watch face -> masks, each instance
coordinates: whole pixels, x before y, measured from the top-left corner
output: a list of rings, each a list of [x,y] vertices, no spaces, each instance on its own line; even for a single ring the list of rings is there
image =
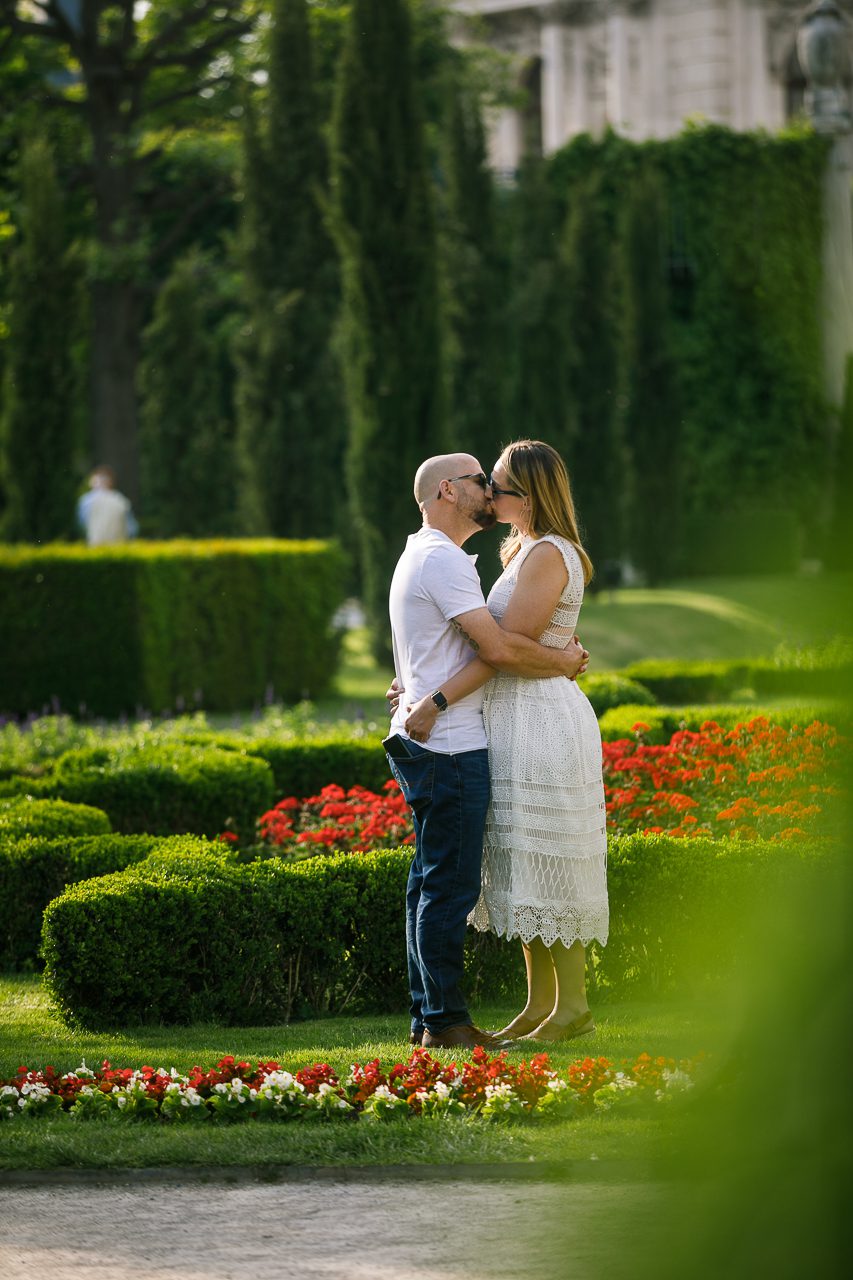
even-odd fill
[[[432,695],[432,699],[440,712],[446,709],[448,705],[446,698],[442,693],[437,692]]]

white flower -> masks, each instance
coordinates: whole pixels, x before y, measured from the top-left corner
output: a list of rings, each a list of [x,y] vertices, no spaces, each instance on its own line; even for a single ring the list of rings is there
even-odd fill
[[[560,1093],[570,1088],[567,1081],[560,1079],[558,1076],[548,1080],[546,1087],[555,1094]]]
[[[672,1071],[664,1070],[662,1074],[662,1078],[666,1091],[675,1093],[680,1092],[685,1092],[694,1087],[694,1082],[691,1078],[688,1073],[678,1069]]]
[[[490,1110],[510,1110],[516,1100],[515,1094],[511,1084],[504,1082],[499,1084],[487,1085],[485,1089],[486,1106]]]
[[[116,1099],[117,1104],[120,1108],[125,1106],[128,1099],[126,1095],[120,1094]]]
[[[383,1101],[391,1102],[399,1100],[397,1095],[386,1085],[378,1085],[372,1096]]]
[[[446,1100],[450,1096],[451,1090],[447,1084],[439,1080],[434,1083],[433,1088],[433,1092],[436,1097],[442,1100]]]

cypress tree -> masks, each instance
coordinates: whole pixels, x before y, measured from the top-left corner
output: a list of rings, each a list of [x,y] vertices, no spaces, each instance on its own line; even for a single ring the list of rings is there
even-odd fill
[[[387,589],[406,536],[418,524],[411,483],[418,465],[426,457],[448,448],[435,223],[420,117],[413,80],[410,18],[405,0],[354,0],[336,95],[332,151],[332,217],[341,258],[343,283],[342,345],[349,422],[348,483],[359,548],[365,607],[379,653],[387,653]]]
[[[669,309],[665,241],[666,215],[662,184],[658,175],[647,168],[636,175],[625,203],[620,239],[622,244],[621,351],[621,387],[624,399],[625,435],[631,459],[632,495],[630,518],[631,555],[652,585],[675,571],[682,523],[681,500],[681,433],[674,363],[670,349],[668,326]]]
[[[31,139],[22,146],[19,175],[21,202],[18,241],[12,253],[8,295],[10,314],[0,435],[0,463],[5,499],[3,534],[9,540],[41,542],[73,534],[77,481],[75,425],[79,418],[72,403],[76,385],[71,340],[79,302],[73,256],[66,243],[64,211],[52,150],[44,139]]]
[[[616,411],[616,356],[614,330],[612,234],[598,177],[579,183],[571,197],[562,244],[567,317],[565,338],[568,352],[568,387],[571,439],[570,468],[586,544],[594,562],[618,557],[621,551],[622,497],[624,478]]]
[[[223,328],[224,301],[219,292],[221,273],[215,272],[197,250],[180,257],[159,293],[151,322],[143,334],[143,358],[140,368],[140,435],[142,474],[142,516],[145,531],[159,537],[216,535],[234,532],[233,432],[229,401],[229,340]]]
[[[306,0],[276,0],[272,7],[266,112],[259,116],[249,108],[244,133],[242,222],[239,243],[247,318],[237,345],[238,462],[242,524],[247,531],[289,536],[323,535],[343,529],[345,513],[339,501],[345,439],[339,378],[332,340],[340,300],[335,253],[321,214],[320,198],[326,179],[326,160],[316,101]]]
[[[561,452],[571,467],[571,418],[569,408],[569,365],[567,355],[567,324],[565,268],[559,254],[560,212],[541,157],[530,156],[523,163],[513,201],[513,263],[510,312],[511,360],[510,420],[513,425],[512,435],[543,439]]]
[[[450,402],[450,430],[454,446],[474,453],[487,468],[505,438],[506,386],[505,278],[497,241],[494,181],[487,163],[484,131],[477,95],[454,74],[448,85],[448,112],[444,158],[446,196],[443,249],[448,308],[448,351]]]

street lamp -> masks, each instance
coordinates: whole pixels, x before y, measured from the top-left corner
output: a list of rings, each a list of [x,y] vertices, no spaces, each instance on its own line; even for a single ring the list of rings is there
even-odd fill
[[[825,133],[846,133],[851,128],[851,117],[846,84],[849,79],[850,63],[847,23],[835,0],[818,0],[808,9],[801,22],[797,37],[797,54],[808,84],[804,99],[806,111],[816,130]]]

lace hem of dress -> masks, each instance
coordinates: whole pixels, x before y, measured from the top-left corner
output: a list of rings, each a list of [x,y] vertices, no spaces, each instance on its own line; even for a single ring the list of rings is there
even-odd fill
[[[481,932],[490,931],[509,940],[517,938],[526,943],[537,937],[549,948],[558,940],[567,947],[579,940],[585,947],[595,940],[602,946],[607,944],[609,931],[609,912],[607,900],[585,904],[582,908],[566,907],[556,910],[552,907],[513,903],[504,894],[490,894],[487,900],[482,896],[468,917],[468,923]]]

